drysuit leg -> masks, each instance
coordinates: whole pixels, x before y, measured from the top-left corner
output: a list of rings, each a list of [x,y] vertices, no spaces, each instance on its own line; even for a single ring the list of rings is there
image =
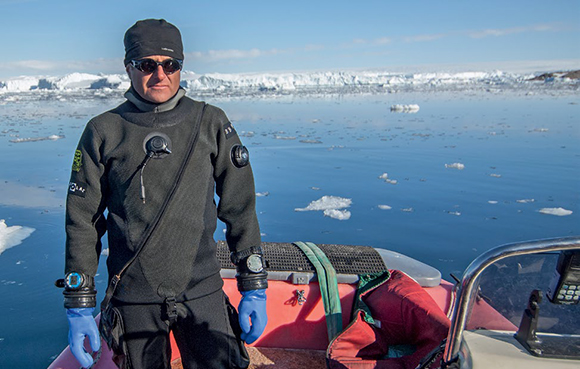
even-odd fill
[[[177,344],[180,350],[184,369],[206,369],[247,368],[249,364],[249,358],[243,342],[240,338],[241,331],[236,311],[230,303],[228,298],[221,289],[211,294],[179,305],[179,311],[184,307],[185,311],[180,311],[176,326],[172,327]]]
[[[164,306],[159,304],[140,304],[136,305],[125,305],[117,306],[123,319],[124,327],[124,339],[127,344],[127,359],[128,368],[153,368],[170,369],[171,351],[169,336],[169,325],[163,319],[163,310]]]

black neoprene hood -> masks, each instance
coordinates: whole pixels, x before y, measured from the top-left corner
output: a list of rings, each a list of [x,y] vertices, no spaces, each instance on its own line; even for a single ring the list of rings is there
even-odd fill
[[[125,54],[124,65],[129,64],[131,60],[136,60],[147,56],[158,55],[163,55],[182,60],[184,60],[182,39],[180,32],[177,27],[163,19],[145,19],[137,22],[126,31],[124,38]]]

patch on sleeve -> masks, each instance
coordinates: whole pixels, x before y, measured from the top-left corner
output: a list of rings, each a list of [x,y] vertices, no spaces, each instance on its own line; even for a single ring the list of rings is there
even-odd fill
[[[87,184],[83,182],[77,181],[72,181],[69,183],[68,192],[69,194],[79,196],[84,198],[86,194]]]
[[[79,172],[81,168],[82,164],[82,153],[80,150],[76,150],[75,153],[72,166],[72,171],[77,172]]]
[[[235,135],[236,133],[236,132],[233,126],[230,122],[227,122],[223,127],[226,139],[228,139]]]

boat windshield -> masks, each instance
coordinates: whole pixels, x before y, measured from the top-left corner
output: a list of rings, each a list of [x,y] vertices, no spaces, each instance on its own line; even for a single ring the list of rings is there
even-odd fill
[[[561,335],[580,335],[580,304],[568,305],[551,303],[546,294],[550,287],[556,270],[560,252],[516,256],[500,260],[490,266],[480,274],[479,285],[479,290],[467,329],[478,329],[517,330],[520,324],[534,290],[539,290],[540,299],[537,323],[537,332]],[[579,296],[580,292],[572,291],[571,296]]]

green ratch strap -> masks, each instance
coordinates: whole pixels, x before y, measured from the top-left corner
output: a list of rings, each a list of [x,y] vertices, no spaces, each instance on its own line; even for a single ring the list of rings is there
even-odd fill
[[[300,248],[315,267],[318,278],[326,318],[328,337],[330,342],[339,333],[342,331],[342,314],[336,272],[324,252],[313,243],[309,242],[294,242],[293,244]]]

